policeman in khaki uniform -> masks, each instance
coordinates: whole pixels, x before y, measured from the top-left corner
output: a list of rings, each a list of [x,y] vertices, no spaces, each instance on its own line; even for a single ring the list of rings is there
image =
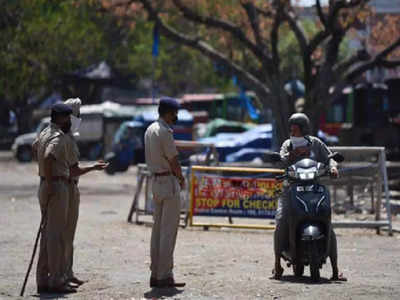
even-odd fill
[[[71,126],[77,127],[76,122],[71,122],[71,115],[77,106],[58,103],[52,107],[51,124],[40,133],[38,138],[34,143],[33,148],[37,156],[41,181],[39,191],[39,199],[42,215],[46,216],[42,232],[37,270],[37,288],[39,293],[47,292],[60,293],[73,293],[77,291],[69,284],[74,283],[79,285],[83,283],[72,274],[72,256],[73,242],[78,214],[79,202],[79,191],[77,187],[77,177],[93,170],[102,170],[108,165],[101,161],[89,167],[79,167],[78,160],[78,148],[71,132]],[[80,105],[79,101],[78,113]]]
[[[67,219],[66,242],[65,254],[66,262],[66,280],[74,284],[80,285],[85,282],[77,278],[74,274],[72,266],[73,266],[73,245],[79,213],[80,196],[78,184],[79,177],[70,177],[70,194],[69,209]],[[78,164],[80,155],[78,146],[75,140],[75,137],[79,136],[79,127],[81,122],[80,115],[81,100],[78,98],[72,98],[65,101],[64,103],[72,109],[71,120],[71,129],[67,136],[69,140],[69,152],[70,156],[69,161],[71,167]]]
[[[180,192],[184,187],[185,182],[178,159],[178,152],[174,143],[172,125],[176,123],[179,105],[176,99],[166,97],[161,99],[158,107],[159,119],[150,125],[145,132],[145,157],[148,168],[152,175],[152,189],[154,205],[155,206],[153,214],[154,223],[152,228],[151,243],[151,268],[150,287],[182,287],[186,284],[175,282],[173,274],[173,255],[175,246],[180,214]]]
[[[39,134],[37,146],[37,155],[39,168],[40,184],[38,195],[44,225],[42,229],[39,257],[37,267],[37,284],[38,292],[72,293],[76,291],[67,284],[64,277],[65,271],[65,236],[67,221],[69,198],[69,183],[70,171],[68,151],[68,141],[66,135],[69,131],[71,126],[70,114],[73,112],[66,104],[58,103],[52,106],[51,115],[51,124]]]
[[[65,278],[67,282],[78,286],[82,285],[84,281],[79,279],[74,275],[73,268],[73,246],[79,213],[80,195],[78,184],[79,176],[94,170],[102,170],[108,165],[101,161],[91,166],[85,167],[81,167],[79,164],[79,157],[80,155],[78,146],[75,138],[79,136],[79,127],[81,122],[80,115],[81,100],[78,98],[70,98],[63,103],[67,105],[72,109],[71,120],[71,130],[66,136],[68,143],[68,149],[70,170],[69,193],[69,208],[67,216],[65,251],[65,264],[66,268],[65,273]]]

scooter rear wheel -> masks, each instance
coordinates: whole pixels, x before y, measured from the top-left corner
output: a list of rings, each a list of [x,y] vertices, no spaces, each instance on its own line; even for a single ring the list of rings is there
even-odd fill
[[[320,281],[320,263],[318,257],[318,247],[317,243],[314,242],[312,245],[312,249],[310,263],[310,267],[311,279],[313,282],[317,282]]]

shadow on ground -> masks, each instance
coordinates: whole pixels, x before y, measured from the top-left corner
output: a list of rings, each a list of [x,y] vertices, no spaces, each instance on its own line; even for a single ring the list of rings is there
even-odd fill
[[[175,288],[153,288],[153,289],[149,291],[144,293],[145,300],[146,299],[150,299],[163,297],[170,297],[174,296],[183,292],[183,290],[179,290]]]

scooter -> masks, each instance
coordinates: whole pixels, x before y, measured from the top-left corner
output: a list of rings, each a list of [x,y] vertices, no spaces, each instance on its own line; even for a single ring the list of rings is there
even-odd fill
[[[320,279],[320,270],[325,263],[328,256],[330,247],[332,226],[331,221],[331,207],[329,191],[326,187],[319,182],[319,178],[329,175],[328,167],[328,163],[324,164],[309,158],[304,158],[287,168],[284,175],[275,177],[280,180],[287,179],[289,182],[288,194],[289,204],[289,239],[288,248],[283,251],[282,256],[293,268],[294,275],[299,277],[303,275],[305,266],[310,266],[310,272],[312,281],[317,283]],[[343,156],[338,153],[334,153],[329,156],[328,162],[331,158],[340,163],[344,160]]]

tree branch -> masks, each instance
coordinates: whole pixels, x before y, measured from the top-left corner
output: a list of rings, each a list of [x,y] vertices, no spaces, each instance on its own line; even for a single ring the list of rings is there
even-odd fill
[[[279,28],[284,19],[283,18],[281,7],[279,7],[276,12],[271,31],[270,35],[271,43],[272,58],[274,63],[275,69],[276,74],[280,74],[279,69],[280,62],[280,58],[278,49],[279,37]]]
[[[366,3],[371,0],[358,0],[349,2],[345,0],[339,1],[330,1],[330,12],[327,19],[323,13],[322,8],[320,4],[320,0],[317,0],[317,12],[321,21],[324,25],[324,29],[317,33],[311,40],[309,44],[308,48],[310,55],[316,50],[318,46],[330,36],[335,34],[335,31],[340,30],[347,32],[348,30],[354,23],[350,24],[344,28],[340,27],[340,25],[337,21],[338,15],[341,9],[355,7],[359,5]]]
[[[304,73],[304,82],[306,86],[309,86],[311,79],[311,71],[312,67],[311,56],[313,51],[310,50],[310,47],[306,32],[299,22],[296,19],[296,18],[292,12],[284,12],[285,16],[291,29],[294,33],[296,37],[299,44],[301,50],[303,63]]]
[[[318,15],[320,20],[322,24],[326,27],[326,18],[324,13],[323,12],[321,5],[320,0],[318,0],[316,1],[316,5],[317,15]]]
[[[379,60],[382,59],[388,55],[398,47],[400,46],[400,36],[398,39],[385,49],[379,53],[375,58]]]
[[[161,32],[168,38],[185,45],[195,49],[199,51],[204,55],[208,57],[212,60],[222,64],[227,67],[229,71],[236,74],[238,78],[248,86],[253,88],[261,95],[267,95],[269,91],[267,90],[266,86],[251,74],[238,65],[233,62],[223,54],[217,51],[208,44],[196,38],[191,37],[178,32],[164,22],[163,21],[158,14],[158,12],[153,8],[151,4],[151,0],[140,0],[149,15],[149,18],[157,23]]]
[[[312,54],[323,41],[329,37],[330,33],[329,31],[325,30],[318,32],[312,39],[309,43],[308,48],[310,55],[312,55]]]
[[[317,0],[316,7],[318,15],[323,25],[324,25],[324,29],[319,32],[313,37],[309,43],[308,49],[311,55],[323,41],[327,39],[331,35],[335,29],[335,23],[337,23],[337,17],[340,10],[344,8],[348,8],[355,7],[363,2],[367,2],[370,0],[359,0],[348,3],[344,0],[340,1],[334,1],[330,2],[330,12],[327,17],[323,12],[320,4],[320,0]]]
[[[261,15],[262,15],[267,18],[271,18],[275,15],[271,12],[273,11],[267,11],[260,8],[261,7],[254,6],[256,11]]]
[[[394,68],[398,66],[398,61],[391,61],[385,60],[383,59],[398,47],[400,46],[400,36],[398,39],[389,46],[382,51],[371,61],[356,68],[348,74],[347,73],[346,78],[347,82],[351,82],[361,75],[363,73],[368,70],[380,65],[385,67]]]
[[[286,19],[287,20],[290,27],[294,33],[299,43],[302,52],[306,52],[308,43],[307,36],[304,29],[303,28],[300,23],[296,20],[296,16],[291,12],[283,12]]]
[[[368,52],[364,49],[358,51],[356,51],[358,52],[346,60],[337,65],[334,69],[334,72],[339,75],[343,74],[345,72],[351,67],[355,64],[360,62],[369,60],[370,58],[370,56]]]
[[[263,42],[261,35],[259,22],[258,13],[255,8],[254,4],[250,2],[246,2],[241,4],[243,8],[244,8],[246,12],[256,41],[258,45],[259,46],[265,49],[266,47],[264,43]]]
[[[197,23],[204,24],[210,27],[221,29],[231,34],[245,45],[249,49],[253,52],[255,56],[259,58],[266,68],[270,68],[272,64],[272,60],[262,49],[266,49],[258,46],[248,39],[240,27],[227,21],[207,16],[201,16],[197,14],[186,6],[179,0],[172,0],[178,9],[182,12],[184,17],[189,20]]]
[[[353,8],[358,6],[362,4],[365,4],[371,0],[355,0],[351,1],[345,0],[341,0],[339,1],[330,1],[329,6],[330,7],[330,11],[328,19],[328,24],[337,18],[337,16],[341,9],[346,8]]]
[[[115,8],[125,7],[130,4],[134,2],[134,0],[122,0],[118,1],[110,1],[113,2],[109,5],[105,6],[101,5],[100,8],[97,9],[97,11],[104,12],[106,12],[111,9],[117,9]]]
[[[390,60],[381,60],[379,64],[379,65],[384,67],[387,68],[391,69],[396,68],[399,66],[400,66],[400,60],[388,61]]]

